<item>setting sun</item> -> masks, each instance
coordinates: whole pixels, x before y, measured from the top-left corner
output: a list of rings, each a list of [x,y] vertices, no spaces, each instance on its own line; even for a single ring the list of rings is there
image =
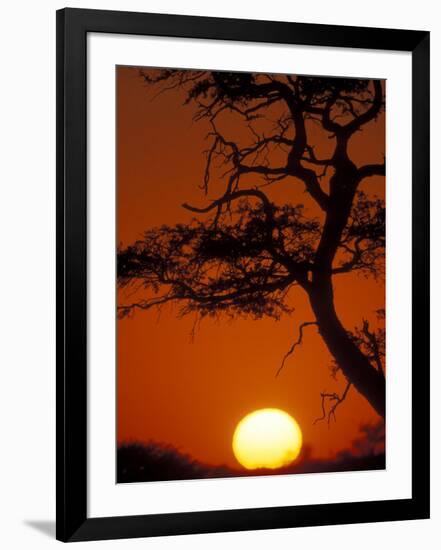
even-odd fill
[[[302,434],[298,423],[287,413],[278,409],[267,408],[255,411],[244,417],[237,426],[233,438],[233,451],[239,463],[247,469],[266,468],[275,469],[289,464],[295,460],[300,452],[302,444]]]

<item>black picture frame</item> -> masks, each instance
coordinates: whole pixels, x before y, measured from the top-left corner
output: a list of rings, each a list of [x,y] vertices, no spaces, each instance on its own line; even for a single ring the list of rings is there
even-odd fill
[[[64,9],[57,12],[57,335],[57,419],[56,430],[57,473],[56,538],[62,541],[75,541],[310,526],[429,518],[429,33],[424,31],[397,30],[250,20],[244,20],[77,9]],[[86,37],[91,32],[242,41],[352,48],[362,48],[411,52],[412,58],[412,323],[412,499],[321,504],[312,505],[95,518],[88,518],[87,513],[87,217]]]

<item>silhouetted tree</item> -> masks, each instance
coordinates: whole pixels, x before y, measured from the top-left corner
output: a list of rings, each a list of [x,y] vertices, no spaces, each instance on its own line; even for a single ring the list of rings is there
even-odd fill
[[[210,478],[283,474],[281,475],[307,473],[370,470],[385,469],[384,436],[384,425],[380,424],[361,426],[362,436],[353,441],[350,448],[340,451],[333,459],[323,459],[311,457],[311,447],[304,446],[300,455],[294,463],[274,470],[262,468],[247,470],[241,467],[231,467],[224,465],[215,465],[205,464],[193,459],[188,455],[171,446],[152,441],[147,443],[129,442],[120,445],[117,450],[117,482],[121,483]]]
[[[357,271],[369,276],[381,276],[384,267],[385,223],[384,201],[359,189],[360,183],[371,176],[385,176],[385,162],[356,166],[349,153],[350,139],[367,124],[377,119],[384,107],[384,93],[381,81],[356,79],[171,70],[140,71],[145,82],[164,91],[175,88],[184,88],[187,102],[197,103],[196,120],[207,120],[210,126],[206,166],[201,187],[207,196],[214,178],[225,183],[219,195],[201,207],[183,203],[184,208],[200,216],[189,223],[146,230],[143,240],[118,251],[118,280],[120,286],[140,284],[144,290],[143,296],[119,307],[120,316],[128,315],[137,308],[146,309],[169,302],[177,303],[181,315],[194,312],[200,317],[221,315],[277,318],[291,310],[286,294],[296,285],[307,294],[315,319],[301,324],[298,337],[284,358],[283,362],[301,342],[304,328],[314,324],[348,384],[343,394],[322,394],[324,416],[333,414],[351,386],[364,396],[380,416],[385,417],[384,331],[371,331],[366,320],[360,328],[346,329],[339,318],[334,303],[333,278],[340,274]],[[282,180],[291,180],[293,187],[301,185],[318,207],[314,216],[300,204],[274,204],[266,190]],[[333,151],[325,158],[318,158],[313,133],[328,137]],[[239,117],[243,125],[238,136],[231,135],[239,127],[227,123],[231,116]],[[325,411],[325,399],[330,402],[330,409]]]

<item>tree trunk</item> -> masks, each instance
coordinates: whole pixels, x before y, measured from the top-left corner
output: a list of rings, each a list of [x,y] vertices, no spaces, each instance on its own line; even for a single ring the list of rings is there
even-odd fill
[[[359,393],[365,397],[370,404],[381,417],[385,418],[386,411],[385,396],[385,376],[375,368],[366,357],[352,341],[338,318],[334,305],[331,277],[325,274],[320,274],[314,278],[309,294],[310,302],[317,321],[319,332],[328,348],[347,380],[354,386]]]
[[[346,378],[360,394],[364,396],[377,413],[384,418],[386,413],[385,394],[385,379],[384,374],[376,369],[351,339],[346,330],[341,323],[335,310],[332,281],[332,265],[345,227],[348,221],[358,183],[356,166],[347,158],[346,147],[346,138],[340,144],[340,149],[336,150],[340,163],[330,181],[330,190],[328,210],[321,239],[317,250],[311,284],[308,290],[309,298],[318,326],[319,332],[333,357]]]

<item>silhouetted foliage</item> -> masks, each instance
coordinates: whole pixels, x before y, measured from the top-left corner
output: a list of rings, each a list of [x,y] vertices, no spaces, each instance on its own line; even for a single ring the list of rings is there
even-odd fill
[[[213,179],[223,182],[223,192],[202,207],[186,204],[182,207],[200,216],[187,224],[154,228],[146,231],[143,238],[132,245],[118,250],[118,282],[121,287],[135,286],[134,301],[119,305],[119,317],[125,317],[137,309],[145,309],[171,302],[177,304],[180,315],[195,313],[200,317],[221,315],[278,318],[291,310],[287,300],[288,290],[297,285],[307,293],[319,332],[347,383],[361,393],[381,416],[385,416],[385,380],[379,347],[384,351],[384,330],[374,334],[365,320],[362,329],[346,330],[338,318],[333,299],[333,278],[341,274],[357,271],[367,276],[382,276],[384,270],[385,218],[384,201],[358,188],[370,176],[385,176],[385,162],[357,166],[350,157],[348,147],[352,136],[378,117],[384,107],[384,93],[381,81],[353,79],[165,69],[139,72],[144,81],[162,92],[178,88],[186,91],[185,103],[194,102],[197,106],[195,120],[205,119],[209,125],[207,160],[201,188],[207,196]],[[302,204],[274,204],[265,190],[282,180],[290,180],[293,186],[302,186],[321,214],[313,216]],[[333,153],[327,158],[318,158],[310,134],[312,124],[333,143]],[[226,133],[222,120],[231,116],[247,130],[248,142]],[[338,404],[344,399],[335,394],[328,394]]]
[[[234,222],[228,225],[194,221],[189,225],[165,226],[146,231],[143,239],[118,253],[118,271],[119,285],[124,286],[138,280],[148,289],[152,289],[156,293],[155,298],[121,307],[118,312],[124,317],[134,307],[151,307],[153,301],[157,304],[176,300],[182,315],[196,310],[201,316],[225,313],[232,315],[251,315],[257,319],[265,315],[277,318],[289,309],[285,302],[286,289],[294,283],[294,279],[287,266],[288,261],[306,274],[308,264],[312,261],[315,243],[319,237],[319,225],[317,221],[304,218],[302,205],[294,207],[290,205],[272,209],[273,222],[278,234],[272,237],[271,251],[267,245],[266,216],[262,205],[252,205],[246,200],[242,200],[234,211]],[[280,262],[275,259],[275,255],[280,255]],[[166,287],[166,293],[159,294]]]
[[[381,423],[377,425],[362,426],[362,436],[353,442],[352,448],[338,453],[334,459],[319,459],[311,457],[310,448],[304,448],[300,456],[293,464],[283,468],[246,470],[239,467],[233,468],[224,465],[216,466],[201,463],[172,447],[154,442],[144,443],[135,442],[122,444],[117,451],[117,483],[197,479],[273,475],[301,474],[310,473],[350,471],[371,470],[385,469],[384,438],[384,427]]]
[[[173,447],[152,442],[145,444],[136,442],[120,445],[117,452],[117,482],[173,480],[193,479],[215,477],[226,477],[230,476],[228,467],[214,467],[201,464],[187,455],[180,452]]]

